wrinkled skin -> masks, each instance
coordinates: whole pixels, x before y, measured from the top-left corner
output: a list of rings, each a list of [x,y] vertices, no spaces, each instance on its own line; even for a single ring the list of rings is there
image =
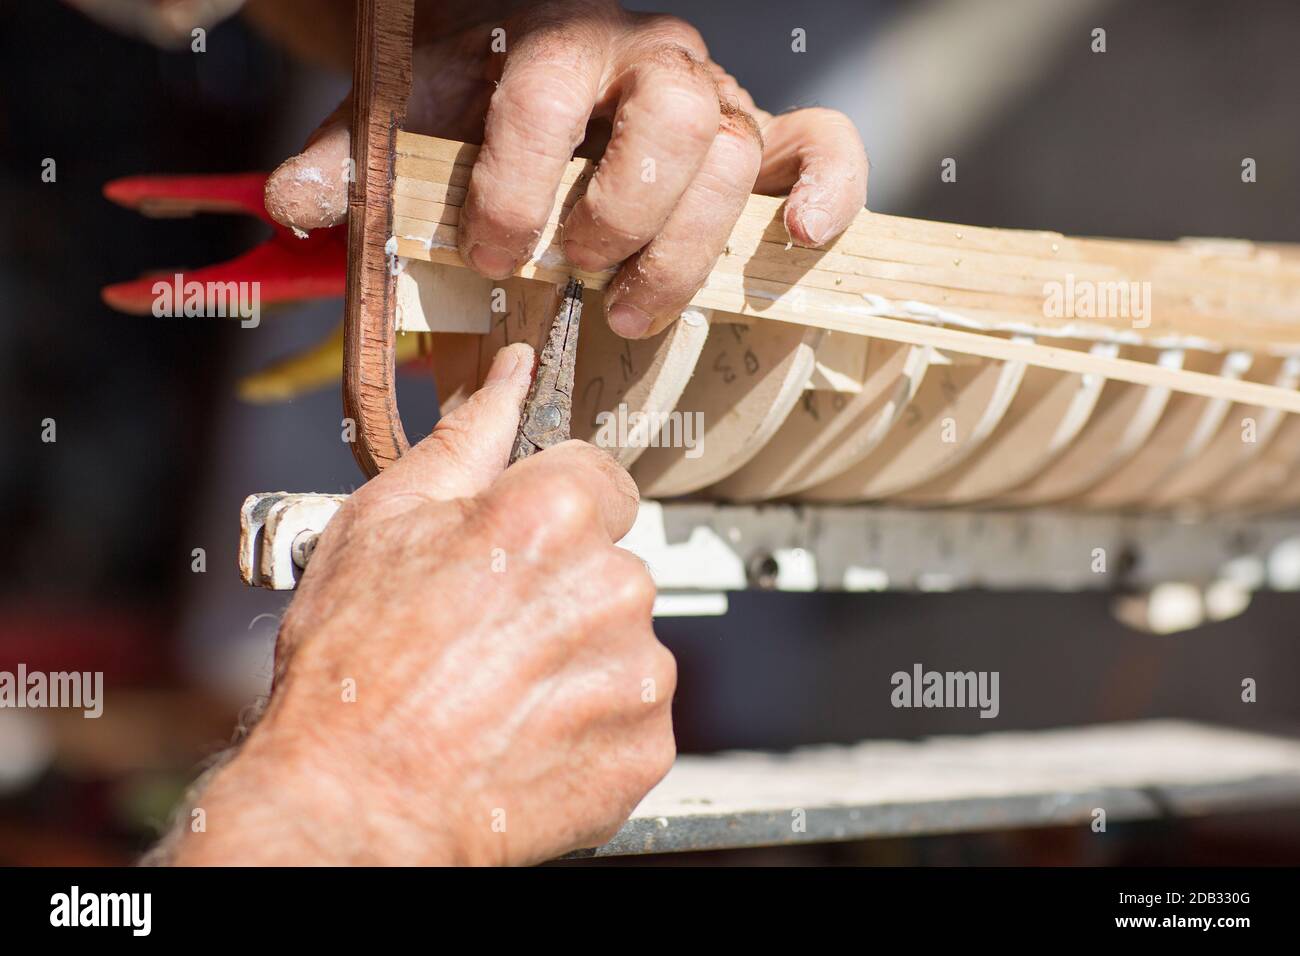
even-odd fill
[[[630,477],[603,450],[573,440],[504,469],[533,367],[533,350],[518,343],[501,351],[485,385],[397,464],[352,495],[324,532],[283,623],[276,652],[276,680],[268,710],[231,763],[220,771],[197,801],[206,814],[206,832],[185,832],[174,858],[181,864],[242,863],[529,864],[607,840],[675,758],[670,706],[676,679],[675,662],[651,630],[654,584],[641,561],[614,545],[634,520],[638,495]]]
[[[527,345],[504,349],[482,390],[440,422],[431,436],[349,499],[324,533],[280,631],[275,688],[262,721],[199,797],[207,829],[183,831],[172,857],[177,863],[533,863],[606,840],[672,764],[675,663],[650,628],[654,585],[641,562],[614,546],[633,521],[638,493],[627,474],[600,450],[572,441],[504,470],[534,362]],[[713,62],[696,30],[676,18],[628,14],[607,0],[482,1],[422,5],[408,129],[482,143],[459,227],[462,255],[484,275],[501,278],[524,260],[539,234],[565,165],[575,150],[602,161],[597,175],[564,227],[564,253],[582,269],[622,265],[605,298],[612,327],[630,338],[653,334],[675,319],[711,270],[750,191],[790,195],[783,217],[793,243],[817,247],[841,232],[864,203],[867,165],[858,134],[843,115],[819,108],[768,116]],[[305,230],[336,224],[346,215],[347,103],[268,181],[267,208],[280,222]],[[297,52],[345,66],[352,46],[348,0],[251,0],[249,16]],[[505,23],[507,53],[491,53],[491,28]],[[654,182],[641,179],[645,159],[654,159]]]
[[[407,129],[483,144],[461,218],[459,245],[466,262],[488,278],[504,278],[530,257],[549,212],[565,165],[576,151],[601,162],[593,181],[564,224],[562,250],[573,265],[592,272],[622,264],[605,299],[613,330],[632,339],[656,334],[677,317],[708,277],[751,191],[790,196],[783,218],[792,243],[817,248],[842,232],[865,203],[867,163],[861,140],[848,118],[830,109],[803,109],[775,116],[765,113],[710,56],[698,31],[675,17],[628,13],[609,0],[546,0],[534,3],[443,3],[421,8]],[[310,140],[305,152],[284,162],[267,185],[267,208],[278,221],[302,230],[337,224],[345,217],[350,104],[345,102]],[[300,46],[305,42],[290,10],[266,0],[259,5],[276,11],[269,28]],[[492,53],[493,28],[505,29],[506,52]],[[320,31],[340,46],[340,29]]]

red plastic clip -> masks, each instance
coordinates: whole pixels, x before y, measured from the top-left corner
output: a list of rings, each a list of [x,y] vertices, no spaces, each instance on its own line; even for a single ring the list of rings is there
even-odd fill
[[[256,283],[261,306],[344,295],[347,263],[347,231],[345,225],[316,230],[302,238],[273,220],[265,211],[263,196],[267,173],[243,173],[184,176],[137,176],[116,180],[104,186],[104,195],[113,202],[152,217],[189,216],[200,212],[231,213],[252,215],[273,227],[271,238],[232,260],[192,270],[177,270],[187,287],[193,282],[209,289],[209,283]],[[157,299],[155,287],[161,276],[154,275],[105,287],[100,294],[111,308],[134,314],[150,314]]]

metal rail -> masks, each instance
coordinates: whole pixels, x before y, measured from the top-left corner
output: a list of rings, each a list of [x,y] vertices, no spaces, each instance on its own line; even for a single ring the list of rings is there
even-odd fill
[[[823,746],[782,754],[747,753],[680,757],[669,775],[645,798],[613,840],[599,848],[578,853],[574,857],[612,856],[810,843],[1045,826],[1080,826],[1093,831],[1116,822],[1201,816],[1214,813],[1300,805],[1300,741],[1177,721],[1147,721],[1069,729],[934,738],[915,742],[873,741],[849,747]]]
[[[1097,514],[1059,510],[957,511],[860,506],[736,505],[689,501],[666,503],[645,501],[632,532],[620,543],[647,561],[662,592],[693,597],[738,590],[944,591],[977,588],[996,590],[1142,590],[1173,581],[1204,585],[1227,579],[1247,589],[1300,590],[1300,515],[1242,515],[1195,519],[1167,514]],[[250,496],[241,512],[241,571],[246,583],[278,589],[292,588],[304,566],[292,553],[309,553],[306,539],[321,531],[344,496],[276,493]]]

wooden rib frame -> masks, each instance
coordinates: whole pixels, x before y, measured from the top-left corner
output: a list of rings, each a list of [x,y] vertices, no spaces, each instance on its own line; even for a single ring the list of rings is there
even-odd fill
[[[694,490],[708,483],[725,493],[728,483],[782,427],[820,332],[865,336],[922,354],[949,353],[979,364],[1020,365],[1061,374],[1040,386],[1060,396],[1071,381],[1092,382],[1093,394],[1072,404],[1018,460],[1024,473],[1069,461],[1072,441],[1087,441],[1111,401],[1125,401],[1150,420],[1147,431],[1171,418],[1161,396],[1197,396],[1209,407],[1269,413],[1269,427],[1259,450],[1241,456],[1242,469],[1222,490],[1194,482],[1165,496],[1252,505],[1287,487],[1287,477],[1300,470],[1300,425],[1283,413],[1300,413],[1294,378],[1237,376],[1194,370],[1166,358],[1205,352],[1300,355],[1300,255],[1292,247],[1200,240],[1171,243],[1069,238],[1056,233],[1003,230],[905,219],[864,212],[824,251],[790,246],[780,218],[781,199],[752,196],[725,253],[691,304],[723,326],[734,316],[805,326],[799,357],[773,393],[746,453],[723,465],[662,483],[665,494]],[[359,4],[353,151],[356,173],[349,192],[349,276],[345,320],[344,412],[357,421],[356,458],[369,475],[388,465],[407,449],[393,391],[393,276],[399,256],[462,267],[455,240],[459,213],[477,147],[401,131],[410,79],[411,0],[364,0]],[[1049,288],[1068,289],[1071,282],[1154,289],[1145,315],[1134,318],[1053,314],[1044,304]],[[591,176],[592,164],[570,162],[536,253],[517,275],[557,283],[572,274],[558,248],[560,224]],[[1017,499],[1017,488],[1004,488],[989,476],[966,487],[956,463],[914,486],[918,503]],[[701,353],[697,346],[681,348],[671,371],[658,366],[637,386],[659,411],[689,394],[690,368]],[[1001,434],[1029,413],[1029,392],[1014,405],[1016,388],[1006,386],[995,414],[981,418],[980,443],[963,456],[974,463],[993,455]],[[1174,458],[1184,464],[1227,442],[1206,440],[1202,430]],[[1026,502],[1052,497],[1035,475],[1020,483]],[[1105,487],[1127,459],[1122,455],[1095,475],[1095,486]],[[801,483],[787,472],[767,491],[788,494]],[[752,478],[741,486],[747,499],[764,497],[764,480]],[[613,273],[577,273],[593,289],[603,289]],[[877,414],[880,442],[898,424]],[[1067,495],[1085,506],[1095,496],[1081,488]],[[1159,362],[1132,357],[1145,349],[1163,356]],[[642,454],[642,470],[650,473],[652,462]]]
[[[823,251],[799,249],[781,241],[780,199],[752,195],[728,248],[692,304],[697,307],[907,343],[1189,393],[1300,413],[1300,394],[1265,384],[1232,380],[1053,346],[1053,336],[1212,349],[1300,350],[1300,266],[1292,258],[1267,249],[1250,258],[1213,257],[1185,244],[1066,238],[1054,233],[1033,233],[942,224],[861,212],[847,233]],[[455,242],[459,211],[476,146],[400,132],[395,163],[394,234],[398,256],[463,266]],[[1044,282],[1150,282],[1159,288],[1160,309],[1143,328],[1126,318],[1058,319],[1044,316]],[[558,283],[574,273],[595,288],[604,288],[613,274],[570,270],[558,246],[560,221],[585,186],[594,166],[576,159],[570,164],[534,257],[517,274]],[[1000,332],[1036,337],[1036,342],[991,334]],[[838,268],[817,268],[828,261]]]

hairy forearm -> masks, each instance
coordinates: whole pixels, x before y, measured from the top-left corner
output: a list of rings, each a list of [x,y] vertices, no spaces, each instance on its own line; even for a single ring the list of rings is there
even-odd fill
[[[243,742],[222,754],[193,786],[170,831],[142,861],[146,865],[204,866],[241,865],[378,865],[417,861],[432,865],[459,862],[426,820],[412,819],[412,813],[375,800],[373,784],[370,803],[360,807],[347,779],[364,768],[320,765],[329,759],[330,748],[267,720]],[[431,794],[427,816],[433,815],[434,798]]]
[[[185,866],[218,865],[332,865],[359,862],[355,848],[346,844],[355,829],[346,821],[345,798],[330,791],[325,782],[291,778],[291,768],[270,763],[253,748],[241,749],[209,778],[180,821],[167,864]]]
[[[650,625],[655,589],[644,563],[616,545],[635,521],[638,496],[632,479],[604,451],[580,442],[565,442],[506,468],[534,368],[534,350],[518,342],[499,352],[480,390],[443,418],[424,441],[348,498],[322,536],[279,631],[272,697],[258,724],[226,762],[204,778],[176,828],[150,861],[183,865],[276,864],[530,864],[606,842],[673,762],[671,703],[677,668]],[[492,566],[496,549],[510,558],[508,574]]]

